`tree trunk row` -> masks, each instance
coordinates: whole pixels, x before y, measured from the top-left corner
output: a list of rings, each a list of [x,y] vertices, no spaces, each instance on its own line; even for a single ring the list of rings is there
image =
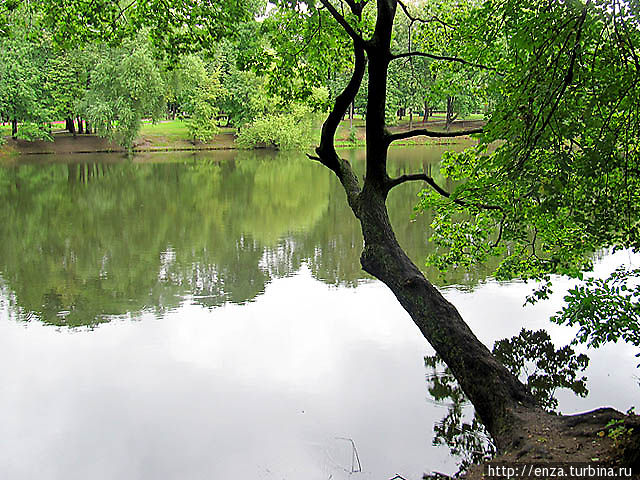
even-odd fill
[[[79,116],[75,118],[69,117],[65,118],[65,129],[74,136],[77,134],[91,134],[91,129],[88,120],[84,120]],[[77,129],[76,126],[76,121],[77,123]]]

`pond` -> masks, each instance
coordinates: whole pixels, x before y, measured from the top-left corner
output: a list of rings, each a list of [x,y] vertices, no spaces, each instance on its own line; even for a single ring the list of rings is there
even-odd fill
[[[465,452],[454,456],[445,442],[434,438],[434,429],[446,414],[452,400],[432,398],[427,384],[430,371],[424,359],[434,352],[386,287],[362,272],[358,260],[363,240],[337,180],[323,167],[298,154],[221,151],[216,152],[149,154],[128,159],[115,155],[35,156],[0,171],[0,479],[204,479],[221,478],[284,479],[393,478],[420,479],[425,471],[454,473]],[[548,323],[571,283],[558,279],[552,299],[532,307],[522,306],[532,286],[519,282],[499,283],[487,278],[490,264],[484,270],[454,272],[443,278],[426,269],[485,344],[518,334],[521,328],[548,330],[557,346],[568,344],[575,332]],[[638,403],[638,373],[634,348],[620,343],[587,352],[592,361],[586,372],[590,394],[585,399],[559,389],[559,410],[566,414],[608,405],[624,411]],[[406,184],[392,191],[388,207],[399,239],[413,260],[422,265],[429,250],[428,215],[410,218],[420,185]],[[446,187],[438,172],[438,159],[446,146],[398,148],[391,151],[390,170],[395,174],[427,170]],[[639,261],[625,251],[599,257],[595,273],[606,274],[619,264]],[[364,166],[362,151],[343,151],[360,172]]]

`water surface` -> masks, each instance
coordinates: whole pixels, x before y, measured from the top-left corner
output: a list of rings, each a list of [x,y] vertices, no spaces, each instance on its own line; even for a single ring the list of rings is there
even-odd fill
[[[363,274],[358,261],[363,240],[339,184],[325,168],[297,154],[214,152],[194,154],[156,154],[127,159],[117,156],[35,157],[22,164],[0,168],[0,409],[0,478],[102,479],[319,478],[419,478],[428,470],[454,473],[459,459],[445,447],[432,447],[434,425],[446,414],[446,403],[433,401],[426,387],[424,357],[434,352],[385,286]],[[522,328],[548,328],[558,346],[572,340],[572,330],[550,326],[546,320],[559,306],[566,283],[561,281],[552,301],[533,307],[521,308],[530,287],[518,282],[500,284],[486,280],[486,271],[454,272],[444,279],[427,270],[485,343],[516,334]],[[589,353],[592,359],[588,372],[590,395],[584,399],[559,391],[560,409],[570,413],[609,404],[624,411],[638,401],[638,381],[633,348],[620,344]],[[390,212],[399,240],[419,265],[428,253],[429,215],[410,220],[419,185],[408,184],[394,190],[389,199]],[[392,174],[427,170],[443,184],[436,164],[444,147],[392,149]],[[598,265],[599,274],[636,259],[622,253],[605,256]],[[344,152],[361,172],[362,152]],[[351,439],[356,446],[362,471],[357,471]]]

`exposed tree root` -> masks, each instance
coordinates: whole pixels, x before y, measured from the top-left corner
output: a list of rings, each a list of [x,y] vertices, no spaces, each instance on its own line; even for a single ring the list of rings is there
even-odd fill
[[[512,430],[511,446],[492,460],[492,462],[531,462],[535,463],[586,462],[614,467],[631,467],[635,478],[640,478],[640,418],[636,415],[625,415],[611,408],[603,408],[577,415],[563,416],[553,415],[540,410],[523,408],[513,414],[517,421]],[[471,480],[483,478],[483,465],[473,465],[463,477]]]

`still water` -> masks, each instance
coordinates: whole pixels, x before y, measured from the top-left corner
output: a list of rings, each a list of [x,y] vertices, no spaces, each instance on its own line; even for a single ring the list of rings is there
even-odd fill
[[[449,402],[432,398],[428,390],[424,357],[434,352],[385,286],[362,273],[358,259],[363,241],[340,186],[324,167],[306,160],[302,155],[244,152],[215,152],[192,154],[154,154],[127,159],[117,156],[36,157],[0,169],[0,479],[320,479],[359,478],[386,480],[398,474],[407,479],[420,479],[425,471],[455,472],[463,456],[451,454],[445,441],[434,447],[434,427],[446,415]],[[532,307],[521,307],[532,286],[517,282],[498,283],[486,278],[487,271],[454,272],[444,279],[427,270],[485,344],[517,334],[521,328],[547,328],[558,347],[573,339],[573,330],[548,324],[547,318],[556,311],[570,282],[558,280],[552,300]],[[586,372],[590,394],[585,399],[563,391],[556,392],[563,414],[609,405],[622,410],[639,405],[635,349],[621,343],[587,352],[592,360]],[[407,184],[392,191],[388,207],[400,241],[414,260],[421,264],[428,251],[429,215],[410,219],[419,186]],[[429,170],[439,181],[437,162],[445,147],[392,149],[392,174]],[[621,251],[598,260],[595,273],[603,275],[623,263],[638,265],[639,259]],[[362,152],[344,152],[361,171]]]

